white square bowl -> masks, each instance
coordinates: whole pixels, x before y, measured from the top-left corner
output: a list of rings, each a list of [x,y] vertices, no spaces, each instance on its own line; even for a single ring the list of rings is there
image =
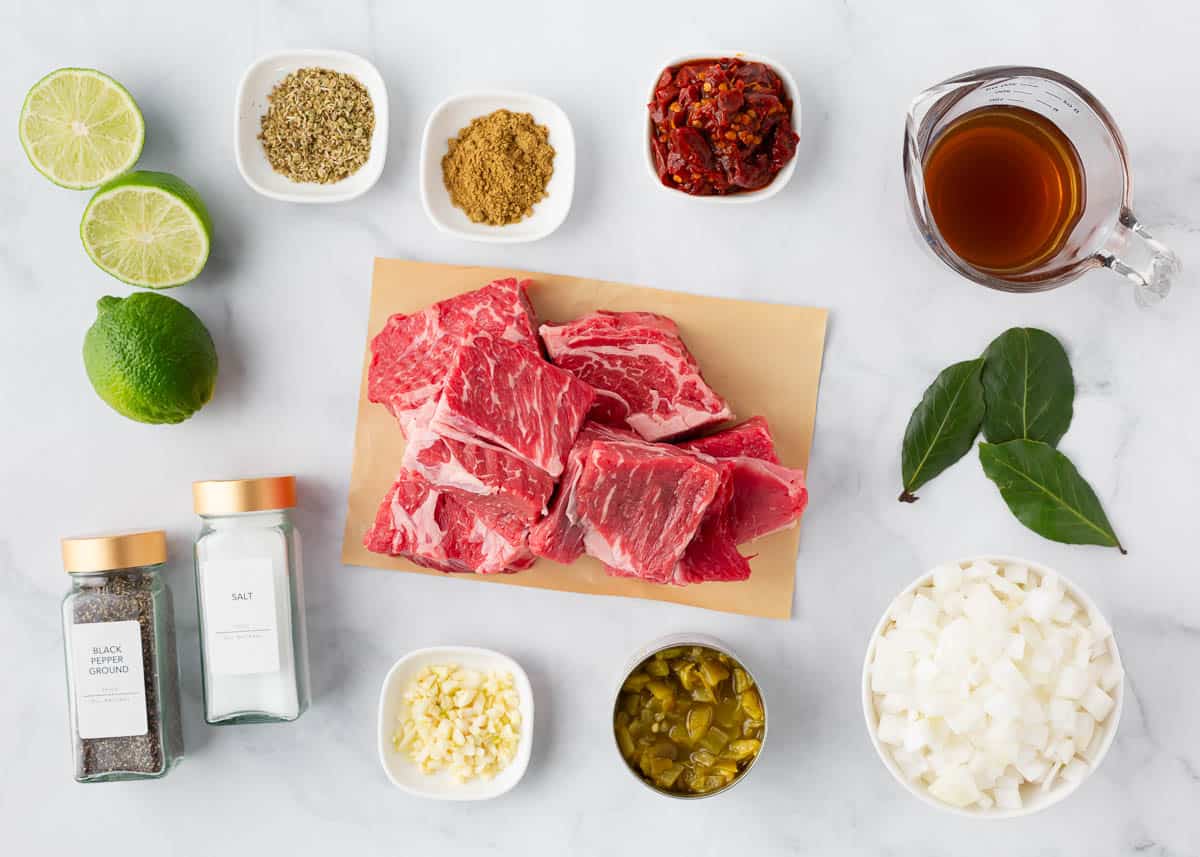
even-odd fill
[[[422,203],[429,218],[439,230],[470,240],[493,243],[517,243],[533,241],[548,236],[560,226],[567,216],[572,200],[575,176],[575,144],[572,126],[565,112],[551,100],[533,94],[517,92],[479,92],[454,96],[441,103],[431,114],[424,128],[420,160],[420,186]],[[555,150],[552,176],[547,186],[547,196],[534,206],[532,215],[514,224],[495,226],[472,222],[462,210],[453,205],[444,184],[441,162],[447,150],[447,141],[455,136],[475,118],[487,115],[499,109],[531,114],[537,124],[547,126],[550,142]]]
[[[647,105],[653,101],[658,81],[664,70],[699,60],[712,60],[724,58],[734,58],[747,62],[758,62],[770,67],[780,77],[785,93],[792,102],[792,126],[795,133],[801,136],[801,105],[796,84],[789,72],[780,64],[763,55],[741,52],[711,51],[684,55],[673,59],[660,66],[653,79],[645,103],[642,107],[644,133],[642,139],[643,155],[650,176],[655,186],[670,195],[704,203],[725,204],[740,204],[756,202],[770,198],[783,189],[792,178],[800,152],[799,148],[790,160],[768,185],[758,190],[727,195],[693,195],[664,185],[658,176],[649,136],[652,130]]]
[[[474,647],[440,646],[416,650],[399,659],[389,671],[382,684],[378,716],[378,751],[381,764],[387,777],[396,787],[415,796],[447,801],[474,801],[491,799],[507,793],[523,778],[531,756],[534,720],[534,700],[528,676],[515,660],[496,651]],[[518,695],[521,717],[521,731],[517,754],[511,763],[492,780],[475,779],[464,783],[455,783],[447,773],[425,775],[402,753],[394,749],[392,740],[398,716],[402,709],[402,694],[423,668],[436,665],[453,665],[481,671],[510,672]]]
[[[244,73],[237,94],[234,129],[234,151],[239,172],[250,187],[262,195],[281,201],[300,203],[330,203],[347,201],[362,195],[374,185],[384,170],[388,141],[388,101],[386,87],[377,69],[366,59],[349,52],[330,50],[311,49],[279,52],[259,58]],[[261,128],[261,118],[269,108],[268,96],[272,89],[290,73],[306,67],[321,67],[353,76],[366,88],[373,104],[375,123],[368,160],[359,170],[339,182],[328,184],[294,182],[273,170],[257,138]]]

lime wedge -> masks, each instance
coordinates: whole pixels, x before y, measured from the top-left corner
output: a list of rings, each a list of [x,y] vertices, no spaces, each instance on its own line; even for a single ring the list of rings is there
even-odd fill
[[[128,284],[156,289],[173,287],[189,282],[201,272],[209,255],[211,243],[211,222],[201,198],[193,188],[172,174],[147,171],[135,171],[113,180],[97,191],[84,211],[80,229],[82,241],[89,256],[100,268]]]
[[[30,89],[22,107],[19,123],[20,140],[27,155],[36,169],[56,184],[71,189],[94,188],[131,169],[138,160],[144,143],[145,131],[143,116],[129,92],[109,76],[91,69],[65,68],[49,73]]]

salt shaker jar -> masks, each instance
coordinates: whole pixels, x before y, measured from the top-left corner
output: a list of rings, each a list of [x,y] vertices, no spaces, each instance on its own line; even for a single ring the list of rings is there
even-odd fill
[[[160,572],[168,557],[164,531],[147,531],[114,535],[62,539],[62,558],[73,584],[62,605],[70,719],[76,780],[83,783],[157,778],[165,775],[183,756],[177,660],[171,595]]]
[[[203,522],[195,543],[195,567],[206,722],[213,724],[284,722],[296,720],[309,704],[309,680],[299,534],[292,524],[290,510],[296,503],[296,487],[293,475],[261,478],[197,482],[193,484],[194,507]]]

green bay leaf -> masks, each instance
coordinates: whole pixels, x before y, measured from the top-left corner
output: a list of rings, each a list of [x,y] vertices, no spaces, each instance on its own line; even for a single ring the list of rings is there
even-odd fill
[[[984,418],[984,401],[981,374],[984,358],[954,364],[943,370],[925,392],[921,401],[914,410],[907,425],[902,445],[902,468],[903,490],[899,498],[903,502],[913,502],[918,498],[913,492],[942,472],[970,450]]]
[[[996,485],[1013,514],[1027,527],[1047,539],[1068,544],[1087,544],[1114,547],[1125,553],[1095,493],[1066,456],[1046,443],[1027,440],[1014,440],[1001,444],[979,443],[979,453],[984,472]]]
[[[982,374],[986,411],[982,428],[985,439],[994,444],[1020,439],[1039,441],[1055,446],[1066,432],[1072,420],[1075,386],[1071,366],[1063,346],[1053,335],[1037,328],[1012,328],[995,339],[985,351],[985,366]]]

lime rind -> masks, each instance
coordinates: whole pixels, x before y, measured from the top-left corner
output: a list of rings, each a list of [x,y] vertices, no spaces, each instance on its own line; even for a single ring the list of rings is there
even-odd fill
[[[104,271],[130,285],[154,289],[172,288],[194,280],[204,268],[211,250],[211,222],[204,204],[195,190],[181,180],[169,174],[139,171],[118,178],[98,190],[85,210],[80,227],[82,243],[92,261]]]
[[[31,87],[22,105],[18,130],[21,144],[32,165],[50,181],[62,187],[76,190],[94,188],[132,169],[141,155],[145,138],[144,118],[132,95],[117,81],[97,70],[81,68],[62,68],[49,73]],[[64,116],[87,126],[88,135],[72,133]],[[88,145],[90,139],[104,139],[108,145]]]

